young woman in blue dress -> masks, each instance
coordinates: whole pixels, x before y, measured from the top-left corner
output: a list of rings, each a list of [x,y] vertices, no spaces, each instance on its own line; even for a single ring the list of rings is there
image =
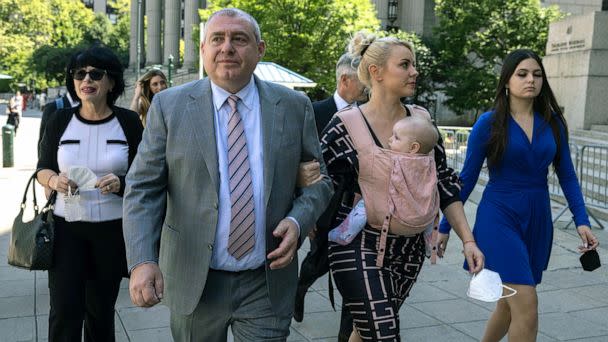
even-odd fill
[[[498,341],[507,334],[510,341],[536,341],[538,321],[536,285],[540,283],[549,261],[553,237],[553,229],[547,179],[549,167],[553,165],[575,221],[582,243],[578,250],[582,252],[597,248],[599,242],[591,231],[582,195],[570,154],[566,121],[550,87],[540,57],[530,50],[516,50],[508,55],[503,64],[495,99],[493,110],[482,115],[475,124],[470,134],[465,162],[460,177],[464,185],[460,193],[462,201],[466,201],[476,184],[481,167],[486,158],[490,176],[478,208],[473,234],[478,245],[486,257],[485,267],[500,274],[503,283],[517,290],[517,295],[500,299],[488,322],[482,341]],[[445,219],[440,226],[439,243],[440,248],[445,248],[450,227]]]

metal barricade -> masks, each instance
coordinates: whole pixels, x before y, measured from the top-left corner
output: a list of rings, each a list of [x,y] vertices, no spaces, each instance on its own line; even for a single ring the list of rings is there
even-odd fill
[[[471,132],[471,128],[463,127],[439,126],[440,130],[444,139],[444,147],[446,151],[446,155],[448,167],[460,172],[463,168],[466,157],[468,140]],[[487,182],[489,178],[488,170],[485,163],[480,173],[479,178],[483,181]]]
[[[580,147],[575,144],[570,143],[570,149],[572,158],[579,182],[586,208],[595,207],[593,208],[608,209],[608,146],[596,145],[584,145]],[[559,181],[553,170],[548,178],[550,195],[564,197]],[[594,220],[601,229],[605,229],[603,223],[594,215],[593,211],[587,210],[588,215]],[[567,201],[561,211],[557,214],[553,220],[554,224],[569,208]],[[565,228],[568,228],[573,222],[572,218]]]
[[[471,128],[446,126],[440,126],[440,132],[442,133],[447,161],[448,166],[456,170],[461,170],[465,160],[467,143]]]
[[[608,146],[602,145],[584,145],[581,149],[579,164],[579,178],[584,199],[587,207],[593,207],[601,209],[608,209]],[[589,214],[603,230],[604,226],[593,214],[590,210]]]

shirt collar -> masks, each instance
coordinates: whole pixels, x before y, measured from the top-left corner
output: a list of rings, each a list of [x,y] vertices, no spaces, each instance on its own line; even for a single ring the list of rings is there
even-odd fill
[[[253,76],[252,76],[249,83],[238,92],[234,95],[238,96],[244,106],[248,110],[253,110],[253,105],[255,90],[255,81]],[[228,92],[210,80],[214,105],[217,112],[219,112],[220,108],[223,106],[227,99],[232,94]]]
[[[341,97],[336,90],[333,97],[338,111],[346,107],[350,104]]]

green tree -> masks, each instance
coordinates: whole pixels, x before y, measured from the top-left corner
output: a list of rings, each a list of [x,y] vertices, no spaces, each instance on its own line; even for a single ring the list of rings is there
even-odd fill
[[[435,31],[434,47],[438,54],[438,64],[434,78],[448,97],[447,104],[457,114],[473,111],[478,113],[491,107],[502,61],[509,52],[519,48],[528,48],[543,56],[548,34],[549,23],[562,17],[557,7],[542,8],[538,0],[437,0],[435,9],[439,24]]]
[[[275,62],[299,73],[315,81],[318,85],[312,97],[319,98],[335,90],[335,63],[344,52],[352,33],[362,29],[376,30],[379,24],[373,4],[368,0],[215,0],[207,2],[208,8],[200,11],[203,22],[215,11],[224,7],[237,7],[251,14],[260,24],[263,38],[268,46],[264,60]]]
[[[15,82],[31,84],[32,79],[39,89],[63,83],[65,65],[69,57],[75,50],[96,42],[101,42],[114,50],[126,66],[128,62],[129,36],[129,0],[112,0],[107,3],[115,9],[118,18],[116,23],[112,24],[105,14],[95,14],[80,1],[68,0],[0,0],[0,72],[13,76]]]
[[[47,65],[48,59],[39,60],[40,54],[35,54],[36,50],[51,47],[62,49],[78,44],[83,38],[85,33],[90,26],[94,16],[80,1],[64,0],[31,0],[27,1],[13,0],[1,0],[0,5],[0,70],[12,76],[15,82],[30,84],[33,80],[37,87],[41,88],[57,84],[55,77],[51,77],[47,81]]]
[[[108,45],[110,42],[112,30],[112,24],[109,19],[105,13],[95,13],[94,18],[91,25],[85,33],[81,42],[82,43],[92,43],[96,42]]]

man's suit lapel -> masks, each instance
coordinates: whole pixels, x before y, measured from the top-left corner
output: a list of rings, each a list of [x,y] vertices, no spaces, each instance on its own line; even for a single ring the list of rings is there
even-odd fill
[[[201,153],[205,162],[209,174],[217,193],[219,193],[219,178],[217,148],[214,120],[214,111],[211,88],[209,79],[205,78],[192,87],[186,106],[186,110],[185,117],[191,118],[192,122],[191,129],[193,130],[199,153]],[[192,152],[197,153],[197,151]]]
[[[280,146],[283,130],[284,112],[278,110],[278,106],[280,98],[274,94],[268,86],[262,81],[255,77],[255,81],[258,89],[260,100],[260,107],[262,131],[263,143],[264,175],[264,205],[268,208],[268,204],[274,177],[277,151],[276,150]]]

